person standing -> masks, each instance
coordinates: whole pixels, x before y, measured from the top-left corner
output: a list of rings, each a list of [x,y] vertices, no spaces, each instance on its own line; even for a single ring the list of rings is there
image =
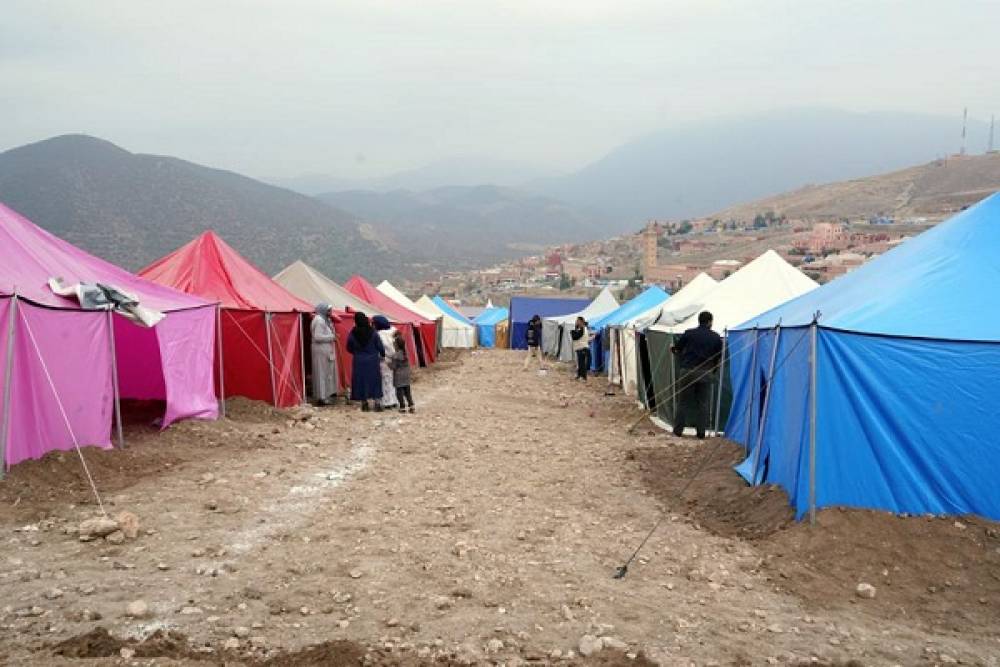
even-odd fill
[[[575,379],[586,381],[591,362],[590,343],[590,334],[587,322],[583,317],[577,317],[574,328],[570,333],[572,341],[572,346],[576,357],[577,367],[577,374]]]
[[[682,436],[684,428],[689,424],[694,425],[698,439],[704,439],[708,417],[708,404],[711,394],[711,390],[722,349],[722,338],[712,330],[713,316],[709,311],[703,311],[698,316],[699,326],[685,331],[670,349],[673,353],[680,356],[680,374],[678,382],[680,394],[675,415],[673,432],[675,436]]]
[[[310,329],[311,343],[311,366],[312,376],[311,380],[313,397],[317,405],[322,406],[331,405],[338,392],[338,374],[336,352],[336,334],[330,321],[331,307],[325,303],[321,303],[316,306]]]
[[[398,405],[393,382],[393,370],[391,364],[395,351],[394,336],[395,330],[384,315],[373,316],[372,321],[383,346],[385,354],[380,363],[380,370],[382,385],[382,394],[381,407],[386,408],[391,408]]]
[[[414,404],[411,391],[411,370],[408,357],[402,335],[397,329],[394,333],[394,342],[395,352],[391,360],[393,372],[393,381],[400,413],[406,412],[408,402],[408,409],[411,414],[415,412]]]
[[[533,358],[537,359],[539,369],[543,368],[543,360],[541,352],[542,328],[542,322],[540,316],[536,314],[529,320],[526,333],[526,340],[528,352],[524,362],[523,369],[527,369]]]
[[[375,411],[381,411],[382,385],[380,369],[380,361],[385,355],[381,340],[375,333],[366,315],[359,311],[354,314],[355,325],[348,337],[347,349],[353,356],[351,398],[362,402],[361,411],[370,411],[369,401],[374,401]]]

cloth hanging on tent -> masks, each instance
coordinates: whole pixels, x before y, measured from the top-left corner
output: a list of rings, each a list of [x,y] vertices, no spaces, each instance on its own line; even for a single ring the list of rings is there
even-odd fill
[[[164,313],[142,306],[137,297],[113,286],[97,282],[93,283],[82,282],[66,286],[61,278],[49,278],[48,285],[52,292],[62,297],[75,297],[83,310],[109,310],[119,314],[131,321],[150,328],[156,325],[165,317]]]

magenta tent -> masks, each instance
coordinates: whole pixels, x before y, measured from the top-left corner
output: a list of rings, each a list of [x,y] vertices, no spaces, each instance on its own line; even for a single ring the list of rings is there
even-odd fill
[[[0,475],[17,462],[43,456],[46,452],[88,445],[109,449],[114,425],[120,430],[119,398],[166,401],[163,428],[182,418],[217,418],[218,406],[214,393],[215,304],[136,277],[125,270],[90,255],[47,232],[0,203],[0,345]],[[165,315],[153,327],[142,326],[114,311],[83,306],[75,296],[60,296],[49,286],[52,278],[67,286],[82,283],[111,287],[135,298],[142,307]]]

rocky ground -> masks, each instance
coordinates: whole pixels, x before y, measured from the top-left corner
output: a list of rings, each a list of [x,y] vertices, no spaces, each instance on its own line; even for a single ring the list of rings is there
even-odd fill
[[[969,519],[896,518],[868,513],[822,512],[818,527],[791,523],[780,491],[745,488],[727,466],[739,455],[729,444],[675,439],[644,424],[628,433],[640,413],[626,397],[604,395],[604,383],[576,384],[562,367],[544,374],[521,370],[518,353],[492,350],[452,357],[416,379],[417,415],[364,413],[344,406],[283,412],[245,402],[231,402],[229,419],[213,423],[184,423],[158,434],[134,411],[126,451],[84,451],[114,524],[80,523],[100,515],[72,452],[18,465],[0,485],[0,658],[11,664],[391,664],[452,663],[725,664],[1000,664],[1000,542],[994,525]],[[621,580],[611,577],[661,515],[667,517]],[[680,495],[680,484],[708,454],[714,463]]]

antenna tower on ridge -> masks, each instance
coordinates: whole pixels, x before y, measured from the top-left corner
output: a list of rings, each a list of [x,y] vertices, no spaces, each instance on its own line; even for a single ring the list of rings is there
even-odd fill
[[[967,106],[963,111],[963,122],[962,133],[961,135],[962,139],[960,153],[962,156],[966,155],[966,140],[967,118]]]

